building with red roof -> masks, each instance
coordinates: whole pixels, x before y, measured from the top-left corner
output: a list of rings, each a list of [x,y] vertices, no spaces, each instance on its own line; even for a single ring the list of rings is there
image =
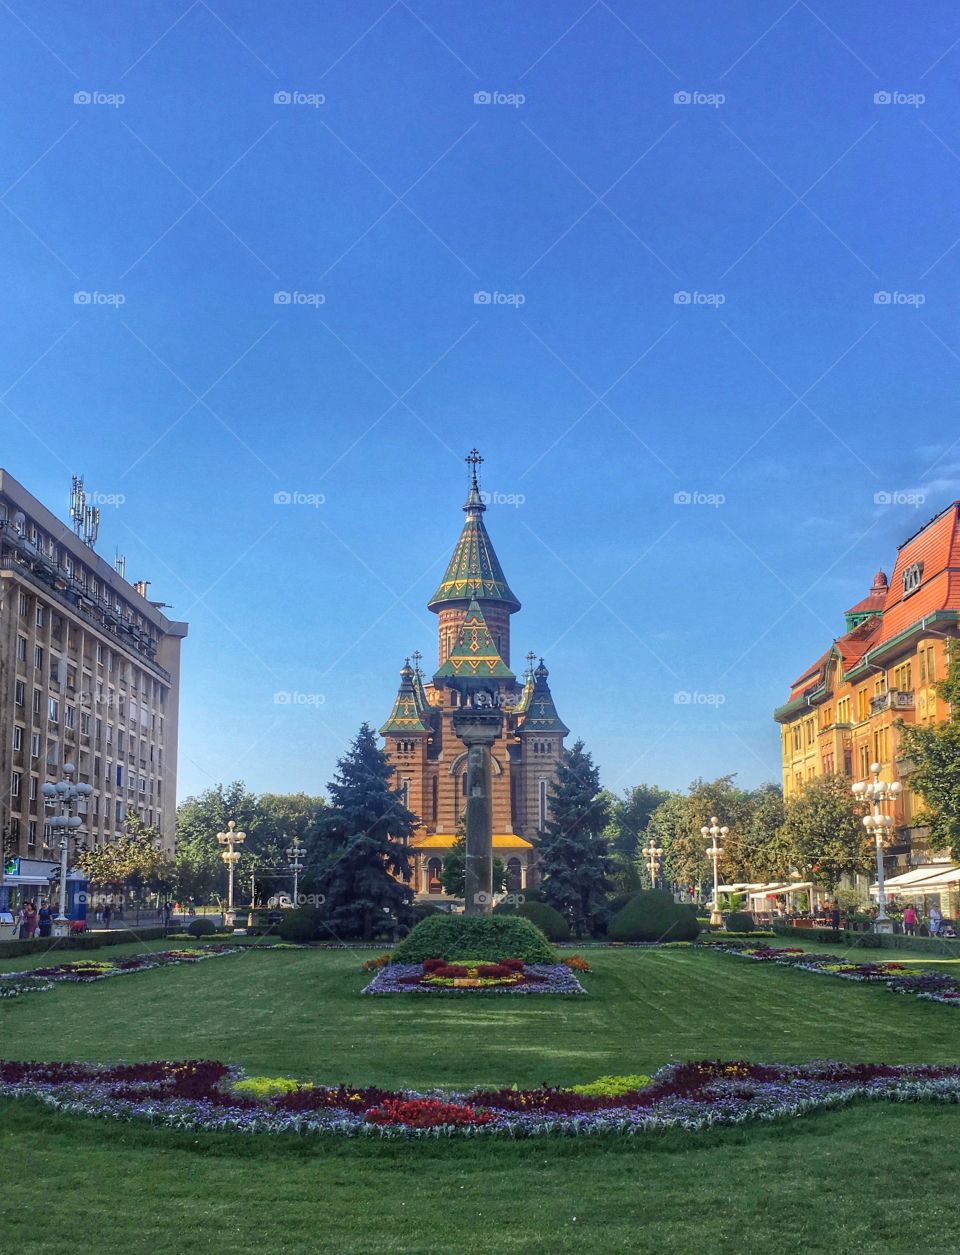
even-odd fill
[[[826,774],[841,773],[855,780],[869,780],[871,763],[879,763],[885,778],[903,783],[903,792],[895,814],[896,836],[887,853],[907,861],[911,852],[922,854],[924,833],[912,823],[916,807],[909,780],[912,763],[899,753],[899,723],[940,722],[948,716],[949,707],[936,693],[934,685],[946,676],[948,643],[960,635],[960,501],[955,501],[899,546],[891,578],[878,571],[866,596],[845,612],[845,632],[792,683],[787,702],[773,713],[781,728],[784,797],[795,797],[809,780]]]

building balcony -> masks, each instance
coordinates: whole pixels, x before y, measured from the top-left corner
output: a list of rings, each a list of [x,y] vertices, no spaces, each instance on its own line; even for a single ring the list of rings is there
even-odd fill
[[[889,709],[898,710],[912,710],[915,706],[915,696],[913,691],[906,691],[891,689],[885,693],[872,697],[870,703],[870,712],[872,716]]]

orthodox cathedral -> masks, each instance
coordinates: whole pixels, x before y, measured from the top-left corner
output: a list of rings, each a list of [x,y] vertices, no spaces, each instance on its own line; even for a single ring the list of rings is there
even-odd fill
[[[534,881],[537,837],[549,817],[549,786],[569,731],[560,719],[549,688],[547,667],[533,654],[527,654],[527,668],[521,681],[510,668],[511,618],[522,606],[508,584],[483,521],[486,508],[478,481],[481,456],[474,449],[467,458],[470,476],[463,528],[445,573],[427,607],[438,616],[438,666],[429,682],[421,669],[422,654],[414,653],[401,669],[399,689],[389,718],[380,730],[405,805],[420,818],[420,826],[411,843],[414,855],[413,887],[418,896],[443,896],[440,878],[444,860],[456,839],[466,800],[467,750],[452,727],[460,698],[457,679],[480,676],[493,681],[503,718],[502,733],[492,749],[493,854],[506,865],[508,889],[515,891]]]

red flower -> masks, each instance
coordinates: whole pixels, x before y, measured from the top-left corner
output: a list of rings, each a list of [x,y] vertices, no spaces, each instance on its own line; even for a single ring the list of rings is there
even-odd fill
[[[486,1111],[479,1111],[472,1107],[430,1099],[405,1100],[401,1099],[388,1099],[379,1106],[367,1111],[364,1118],[368,1122],[378,1125],[401,1125],[412,1128],[431,1128],[445,1126],[485,1125],[493,1121],[495,1115]]]

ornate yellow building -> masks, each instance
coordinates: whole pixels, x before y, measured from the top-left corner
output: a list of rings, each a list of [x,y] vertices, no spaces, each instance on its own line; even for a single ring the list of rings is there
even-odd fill
[[[793,683],[788,701],[773,713],[781,728],[784,797],[795,797],[809,780],[834,772],[859,780],[870,779],[870,764],[878,762],[886,779],[902,781],[904,791],[895,811],[896,835],[886,852],[905,863],[911,854],[922,855],[924,831],[914,825],[915,802],[910,786],[911,761],[900,754],[897,722],[939,722],[950,713],[932,686],[946,674],[948,644],[960,634],[960,502],[954,502],[899,546],[891,580],[879,570],[867,596],[846,612],[846,631]]]
[[[422,823],[414,838],[414,888],[418,895],[443,896],[440,880],[443,863],[457,837],[466,797],[466,749],[453,730],[453,717],[460,696],[450,682],[462,675],[483,675],[495,681],[504,718],[502,734],[492,749],[494,855],[505,863],[509,889],[521,889],[534,879],[536,840],[549,815],[549,787],[569,729],[560,720],[550,691],[546,666],[531,653],[522,682],[510,668],[511,619],[521,606],[506,580],[483,521],[485,506],[476,473],[482,460],[475,450],[466,458],[471,468],[465,523],[443,579],[427,606],[438,619],[438,666],[431,680],[424,680],[419,652],[406,661],[400,673],[400,687],[390,716],[381,729],[399,792]]]

